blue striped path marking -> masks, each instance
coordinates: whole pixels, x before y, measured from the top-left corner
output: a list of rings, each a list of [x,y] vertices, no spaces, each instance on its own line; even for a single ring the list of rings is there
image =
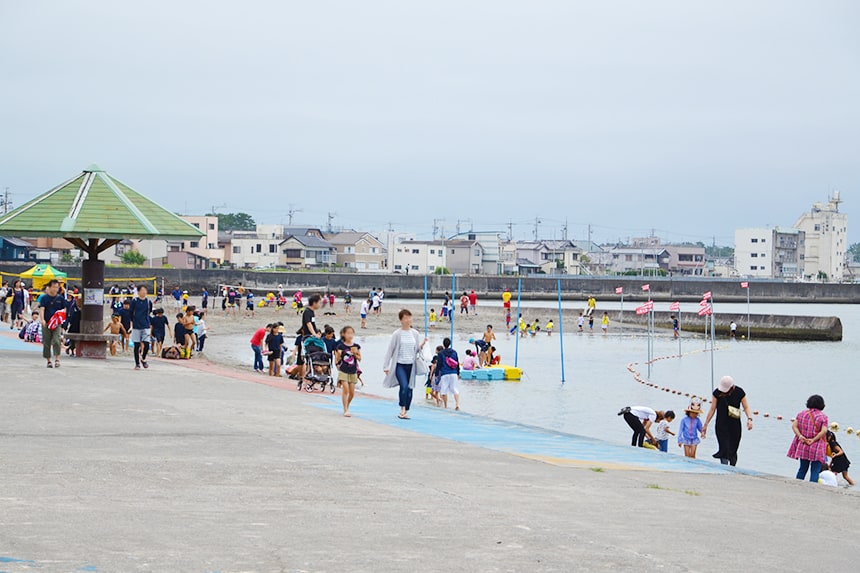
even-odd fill
[[[410,412],[410,420],[398,420],[398,407],[394,401],[379,399],[359,399],[349,407],[353,417],[422,434],[485,448],[560,466],[576,466],[639,471],[661,471],[706,474],[743,473],[749,475],[762,475],[757,473],[721,465],[715,462],[687,459],[682,456],[616,444],[596,439],[458,412],[422,406],[414,407]],[[340,398],[336,396],[311,405],[331,411],[342,412]]]

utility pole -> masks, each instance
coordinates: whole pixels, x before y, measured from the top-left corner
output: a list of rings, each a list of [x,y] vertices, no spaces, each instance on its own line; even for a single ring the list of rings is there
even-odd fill
[[[567,242],[568,236],[568,224],[567,219],[565,219],[565,223],[562,229],[562,239]]]
[[[332,222],[337,214],[338,213],[328,212],[327,217],[328,217],[327,230],[328,233],[331,234],[334,232],[333,229]]]
[[[434,219],[433,222],[433,240],[436,240],[437,234],[438,233],[442,232],[442,227],[439,225],[445,220],[440,218],[438,219]]]
[[[513,223],[510,219],[507,225],[508,229],[508,240],[510,243],[513,239]]]
[[[217,215],[217,210],[227,208],[227,204],[223,204],[221,205],[213,205],[212,204],[210,213],[213,215]]]
[[[469,230],[471,231],[473,228],[471,219],[467,219],[463,220],[458,219],[457,221],[456,228],[456,232],[458,236],[461,232],[461,223],[469,223]]]
[[[535,219],[534,226],[534,240],[537,241],[538,239],[539,230],[539,226],[542,222],[540,218],[536,217]]]
[[[4,214],[8,213],[11,208],[10,193],[8,185],[4,191],[3,197],[1,202],[0,200],[0,205]]]
[[[591,252],[592,238],[592,226],[590,223],[587,228],[588,238],[588,248],[589,252]]]
[[[289,226],[293,226],[293,220],[296,213],[302,212],[302,209],[297,209],[291,204],[288,209],[288,222]]]

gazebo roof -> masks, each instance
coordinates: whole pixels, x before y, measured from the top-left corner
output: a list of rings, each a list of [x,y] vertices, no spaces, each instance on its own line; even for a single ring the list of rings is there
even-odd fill
[[[0,235],[40,237],[59,237],[82,240],[99,238],[120,240],[125,238],[179,240],[197,238],[205,234],[194,226],[117,180],[96,165],[90,165],[79,175],[30,201],[6,215],[0,216]]]

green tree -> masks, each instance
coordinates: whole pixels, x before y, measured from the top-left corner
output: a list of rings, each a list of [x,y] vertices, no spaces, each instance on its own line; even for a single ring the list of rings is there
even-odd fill
[[[854,243],[848,248],[848,252],[850,255],[850,260],[853,262],[860,262],[860,243]]]
[[[220,230],[243,230],[250,231],[255,230],[256,224],[252,216],[243,212],[236,213],[208,213],[207,216],[215,216],[218,218]]]
[[[129,250],[124,252],[121,257],[124,264],[130,265],[141,266],[146,262],[146,258],[143,254],[138,251],[133,250]]]

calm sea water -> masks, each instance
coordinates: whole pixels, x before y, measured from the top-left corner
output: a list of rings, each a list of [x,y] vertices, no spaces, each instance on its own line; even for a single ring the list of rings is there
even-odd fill
[[[560,337],[543,335],[520,340],[519,365],[525,372],[522,382],[483,382],[461,381],[462,408],[470,413],[623,443],[629,440],[629,429],[616,412],[625,405],[647,405],[657,409],[673,409],[680,414],[689,399],[649,388],[636,382],[626,368],[629,362],[645,362],[647,340],[643,335],[619,332],[616,324],[605,337],[596,323],[594,334],[574,334],[575,324],[565,325],[564,346],[565,383],[561,382]],[[860,349],[860,308],[842,305],[796,305],[754,304],[751,312],[820,316],[839,316],[843,322],[845,340],[841,343],[752,341],[720,341],[714,357],[716,380],[728,373],[746,390],[752,409],[772,417],[756,416],[753,432],[744,432],[738,465],[756,470],[790,477],[796,469],[796,462],[785,457],[792,436],[790,419],[803,408],[806,398],[814,392],[823,395],[828,405],[825,412],[842,426],[860,429],[860,393],[854,388],[855,360]],[[653,367],[651,380],[663,386],[701,395],[711,394],[711,355],[705,350],[705,340],[690,333],[681,340],[682,358],[657,362]],[[365,392],[396,399],[395,391],[382,388],[382,356],[388,343],[388,336],[358,337],[364,351]],[[229,361],[251,364],[246,336],[208,342]],[[668,332],[660,332],[655,341],[655,356],[678,354],[679,345]],[[504,363],[514,364],[516,338],[501,334],[496,345]],[[839,438],[850,459],[860,460],[860,438],[840,431]],[[472,322],[476,336],[485,322],[494,320],[501,323],[501,309],[484,308],[481,316]],[[699,458],[710,459],[717,447],[715,438],[710,435],[699,448]],[[455,347],[462,353],[468,346],[469,334],[457,333]],[[746,312],[746,305],[717,305],[717,312]],[[449,331],[442,326],[429,336],[434,347]],[[542,320],[550,319],[551,311],[540,310]],[[416,392],[416,403],[424,403],[423,393]],[[681,455],[677,445],[669,448],[672,455]],[[565,307],[580,308],[582,303],[565,303]],[[641,363],[637,368],[645,374],[647,368]],[[234,341],[238,350],[227,351]],[[617,308],[617,304],[597,308]],[[684,305],[692,311],[696,305]]]

